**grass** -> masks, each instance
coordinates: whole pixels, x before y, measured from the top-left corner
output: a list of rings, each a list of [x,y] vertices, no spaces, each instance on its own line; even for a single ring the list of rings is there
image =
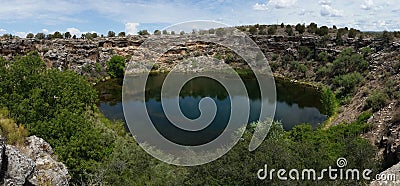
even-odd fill
[[[9,118],[9,114],[8,110],[4,109],[0,109],[0,134],[1,136],[6,138],[7,145],[8,144],[9,144],[17,146],[22,146],[25,140],[25,139],[28,135],[28,131],[21,125],[17,125],[14,120]]]

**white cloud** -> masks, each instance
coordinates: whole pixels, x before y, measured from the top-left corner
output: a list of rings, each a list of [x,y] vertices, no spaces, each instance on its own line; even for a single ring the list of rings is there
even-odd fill
[[[342,17],[343,15],[344,14],[340,11],[334,8],[329,5],[322,5],[322,8],[320,12],[320,15],[326,17]]]
[[[47,34],[50,32],[46,29],[42,29],[42,33]]]
[[[72,36],[75,35],[78,37],[80,37],[82,33],[79,29],[73,27],[71,28],[67,28],[66,32],[67,31],[68,33],[69,31]]]
[[[257,4],[253,5],[253,10],[260,10],[261,11],[268,10],[268,6],[266,4],[262,4],[256,3]]]
[[[365,0],[364,4],[361,5],[361,8],[365,10],[369,10],[373,8],[374,7],[374,3],[373,0]]]
[[[15,35],[21,38],[25,38],[27,34],[26,32],[15,32]]]
[[[270,6],[272,6],[279,9],[282,8],[286,8],[292,6],[296,4],[297,0],[270,0],[267,5]]]
[[[0,28],[0,34],[4,34],[8,31],[6,29]]]
[[[125,31],[127,35],[132,35],[137,34],[137,28],[139,25],[139,23],[126,23],[125,26]]]

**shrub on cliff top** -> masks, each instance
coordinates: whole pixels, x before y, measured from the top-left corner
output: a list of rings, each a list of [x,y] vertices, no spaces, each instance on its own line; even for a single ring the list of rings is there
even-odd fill
[[[107,70],[110,76],[114,78],[122,78],[124,75],[125,62],[125,58],[121,56],[117,55],[114,55],[110,60],[106,62],[107,68]]]

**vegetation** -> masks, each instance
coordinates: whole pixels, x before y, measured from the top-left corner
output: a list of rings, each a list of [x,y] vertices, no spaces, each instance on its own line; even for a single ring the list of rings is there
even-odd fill
[[[15,145],[17,146],[21,146],[24,144],[25,138],[26,137],[28,136],[28,132],[23,125],[17,125],[14,120],[9,118],[9,114],[8,110],[4,109],[0,109],[0,136],[4,137],[6,140],[7,144]]]
[[[110,76],[114,78],[120,78],[124,77],[125,62],[125,58],[121,56],[115,55],[110,60],[106,62],[107,67],[107,71]]]
[[[389,98],[387,94],[383,92],[379,91],[374,91],[366,100],[365,109],[369,109],[370,107],[373,111],[377,111],[384,107],[388,102]]]

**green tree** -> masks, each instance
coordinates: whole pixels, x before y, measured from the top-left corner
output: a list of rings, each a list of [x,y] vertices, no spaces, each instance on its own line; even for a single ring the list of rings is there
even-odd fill
[[[118,35],[118,37],[125,37],[126,33],[125,35],[125,32],[119,32]]]
[[[63,38],[63,34],[57,31],[55,32],[54,33],[51,38]]]
[[[68,38],[67,39],[71,38],[71,33],[69,32],[65,32],[64,34],[64,38]]]
[[[161,31],[159,30],[155,30],[154,33],[154,35],[161,35]]]
[[[258,33],[257,27],[254,26],[250,26],[249,31],[250,34],[255,35]]]
[[[32,33],[28,33],[26,36],[26,38],[34,38],[34,34]]]
[[[319,35],[320,36],[324,36],[328,34],[329,32],[329,28],[326,26],[322,26],[318,29],[317,29],[315,33]]]
[[[146,30],[141,30],[137,33],[140,35],[150,35],[150,33]]]
[[[45,34],[43,33],[37,33],[35,36],[36,39],[45,39]]]
[[[299,34],[303,34],[305,32],[305,28],[306,29],[304,24],[302,24],[298,23],[295,27],[295,30],[299,32]]]
[[[285,31],[289,36],[293,36],[294,35],[292,26],[291,25],[287,25],[285,29]]]
[[[124,76],[125,61],[125,58],[121,56],[115,55],[110,60],[106,62],[107,70],[110,76],[116,78],[114,77],[121,78]]]
[[[115,32],[113,31],[108,31],[108,32],[107,36],[110,37],[115,37]]]
[[[353,28],[351,28],[348,33],[348,37],[351,38],[355,38],[357,36],[358,30],[357,30]]]
[[[268,35],[274,35],[275,34],[277,29],[276,25],[272,25],[274,26],[269,26],[268,29],[267,33],[268,31]]]
[[[307,31],[310,33],[315,33],[317,31],[318,27],[318,25],[317,24],[312,22],[313,23],[309,23],[311,24],[307,26]]]
[[[162,33],[164,35],[168,35],[168,31],[167,30],[163,30]]]

